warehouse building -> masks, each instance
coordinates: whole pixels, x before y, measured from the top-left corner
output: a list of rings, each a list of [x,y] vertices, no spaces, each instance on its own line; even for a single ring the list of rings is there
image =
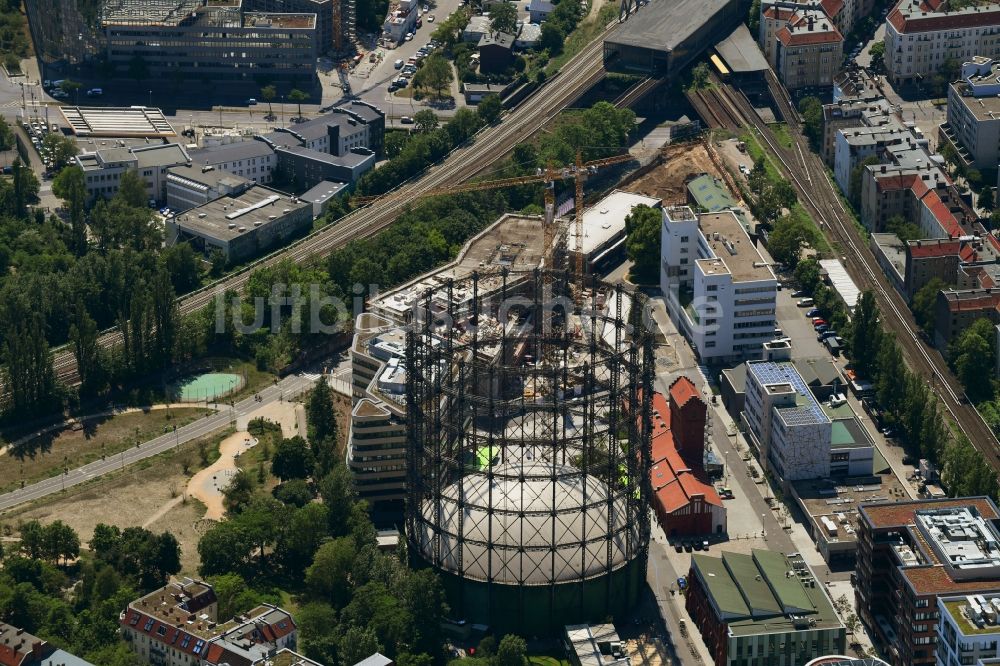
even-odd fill
[[[746,664],[766,664],[770,666],[798,666],[820,656],[844,652],[846,647],[846,630],[823,586],[799,554],[785,555],[779,552],[754,549],[750,555],[725,551],[718,557],[696,553],[692,556],[685,605],[715,661],[715,666],[742,666]]]
[[[278,166],[284,179],[291,183],[295,192],[309,189],[324,181],[335,181],[353,184],[365,173],[375,166],[375,154],[366,148],[355,148],[342,155],[334,155],[298,146],[276,148],[275,152]]]
[[[707,407],[694,384],[683,375],[671,384],[668,398],[657,392],[653,394],[652,466],[650,473],[653,494],[652,504],[660,526],[669,538],[721,533],[727,530],[726,510],[720,497],[705,473],[704,465]]]
[[[228,195],[168,218],[166,224],[168,244],[187,242],[207,255],[216,250],[222,253],[229,263],[244,261],[275,245],[309,230],[313,221],[311,204],[258,184],[236,195]]]
[[[207,165],[187,164],[168,169],[166,187],[166,204],[172,211],[181,212],[210,202],[224,196],[236,196],[252,186],[253,182],[245,178]]]
[[[275,80],[299,79],[305,75],[314,76],[317,54],[317,17],[315,13],[258,13],[246,11],[241,0],[217,0],[207,3],[202,0],[109,0],[104,6],[101,20],[108,62],[124,72],[135,62],[141,62],[148,71],[147,78],[151,81],[169,81],[179,77],[183,79],[255,81],[263,77]]]
[[[693,61],[707,48],[728,35],[743,18],[742,11],[746,6],[739,0],[674,0],[670,2],[652,2],[642,6],[616,27],[604,41],[603,60],[607,71],[619,71],[650,76],[672,78]]]

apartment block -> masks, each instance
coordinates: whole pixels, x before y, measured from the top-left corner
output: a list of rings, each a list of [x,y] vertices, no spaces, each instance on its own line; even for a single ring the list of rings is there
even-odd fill
[[[939,72],[946,61],[953,60],[964,62],[978,55],[989,58],[1000,57],[1000,3],[966,3],[960,8],[952,10],[950,0],[904,0],[897,3],[887,17],[885,25],[886,63],[887,76],[893,85],[913,85],[928,80]]]
[[[954,192],[950,178],[935,163],[917,167],[905,167],[883,164],[868,166],[861,179],[861,221],[865,227],[873,231],[884,231],[886,221],[898,215],[918,225],[924,238],[939,238],[958,237],[971,234],[971,229],[964,227],[965,211]]]
[[[362,313],[356,318],[354,339],[350,348],[352,399],[351,429],[347,446],[347,463],[354,476],[355,486],[361,498],[367,500],[375,511],[395,508],[400,511],[405,495],[406,467],[406,421],[405,395],[406,383],[405,356],[405,330],[393,321],[371,313]]]
[[[95,666],[89,662],[63,650],[38,637],[34,636],[20,628],[0,622],[0,666]]]
[[[939,292],[935,305],[935,327],[934,344],[943,350],[967,328],[978,319],[985,318],[996,324],[1000,322],[1000,289],[988,287],[956,290],[950,289]]]
[[[842,63],[844,37],[832,22],[821,10],[798,12],[796,17],[785,24],[776,34],[775,61],[775,70],[779,78],[790,91],[806,87],[829,86]]]
[[[202,581],[184,578],[171,581],[165,586],[130,603],[120,616],[121,636],[141,662],[153,666],[219,666],[237,664],[262,666],[281,651],[287,655],[296,646],[297,626],[289,613],[270,604],[263,604],[235,618],[222,620],[217,617],[218,601],[212,586]]]
[[[939,597],[983,594],[1000,591],[1000,536],[994,523],[1000,515],[989,497],[953,498],[863,504],[859,509],[857,562],[855,591],[857,612],[875,642],[892,666],[930,666],[936,663],[935,651],[938,647]]]
[[[661,287],[667,298],[668,313],[691,343],[702,361],[708,363],[720,363],[760,357],[763,343],[774,337],[777,281],[769,265],[758,251],[735,213],[731,210],[697,215],[687,206],[665,207],[661,235]]]
[[[941,134],[950,141],[965,164],[980,169],[994,169],[1000,161],[1000,60],[976,57],[962,65],[961,78],[948,87],[947,123],[941,127]]]
[[[1000,594],[973,595],[938,597],[937,604],[940,620],[938,625],[936,655],[936,666],[964,666],[968,665],[983,666],[1000,663],[1000,627],[997,622],[1000,609]]]
[[[855,194],[851,189],[851,178],[856,167],[869,158],[882,159],[884,149],[888,146],[906,141],[911,135],[909,130],[897,122],[893,117],[888,122],[874,127],[863,126],[840,130],[836,133],[834,151],[834,177],[842,192],[852,198]]]
[[[697,553],[692,556],[685,605],[714,659],[714,666],[744,666],[749,664],[773,666],[800,666],[822,656],[845,653],[847,632],[823,586],[800,555],[785,555],[779,552],[755,549],[749,554],[724,552],[718,557]]]
[[[848,130],[854,128],[882,126],[891,120],[891,105],[884,99],[871,100],[850,98],[852,99],[840,99],[830,104],[823,105],[823,140],[820,150],[821,156],[828,165],[833,167],[838,133],[842,129],[846,135]]]
[[[149,0],[138,13],[130,0],[112,0],[104,5],[101,20],[108,61],[123,73],[137,60],[148,70],[148,80],[165,82],[190,79],[256,81],[263,77],[271,79],[295,79],[314,75],[317,55],[317,17],[315,13],[260,13],[247,11],[241,0]]]

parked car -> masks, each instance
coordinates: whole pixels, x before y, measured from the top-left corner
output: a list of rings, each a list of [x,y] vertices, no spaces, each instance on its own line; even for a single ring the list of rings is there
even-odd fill
[[[822,325],[817,325],[814,327],[817,333],[821,333],[827,330],[828,326],[824,324],[820,324]]]
[[[257,100],[254,98],[248,98],[246,101],[246,105],[249,106],[254,106],[257,104]]]
[[[679,553],[683,552],[683,548],[682,543],[678,542],[674,544],[675,552]]]
[[[703,539],[705,540],[702,540],[702,550],[708,551],[709,549],[709,543],[707,539]]]
[[[820,315],[821,313],[819,309],[817,308],[812,308],[806,312],[806,316],[809,317],[815,317]]]
[[[434,16],[433,14],[428,16],[428,22],[433,23],[435,20],[435,14]]]
[[[103,95],[103,89],[99,88],[93,88],[86,91],[86,95],[90,97],[98,97]]]
[[[797,301],[797,307],[807,308],[811,307],[815,304],[812,298],[802,298]]]
[[[685,552],[692,552],[693,548],[693,547],[690,541],[685,541],[683,547]]]
[[[403,124],[413,124],[414,122],[413,118],[408,116],[404,116],[400,118],[400,123]]]
[[[394,69],[398,70],[402,68],[405,62],[401,59],[397,59],[394,63]]]
[[[412,41],[414,35],[411,31],[410,33],[407,33],[405,37],[405,41]]]
[[[825,320],[821,317],[813,317],[811,320],[814,326],[817,325],[823,324],[827,324],[826,320]]]

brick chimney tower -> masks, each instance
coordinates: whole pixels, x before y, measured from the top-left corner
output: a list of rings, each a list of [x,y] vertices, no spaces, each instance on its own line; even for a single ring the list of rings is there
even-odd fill
[[[669,390],[670,426],[679,452],[684,460],[695,469],[703,468],[705,430],[707,414],[707,406],[693,382],[685,376],[681,376],[672,383]]]

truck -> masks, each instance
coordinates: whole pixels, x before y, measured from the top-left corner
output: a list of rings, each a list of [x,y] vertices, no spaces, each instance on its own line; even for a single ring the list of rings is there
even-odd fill
[[[826,347],[830,353],[839,358],[841,351],[841,347],[836,338],[832,336],[824,339],[823,343]]]

